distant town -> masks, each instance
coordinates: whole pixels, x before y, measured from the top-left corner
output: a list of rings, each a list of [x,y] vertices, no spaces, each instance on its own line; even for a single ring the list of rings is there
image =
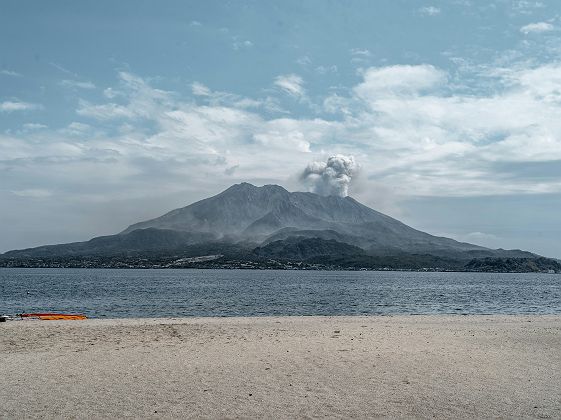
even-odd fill
[[[391,265],[385,266],[362,266],[350,264],[330,264],[311,262],[275,260],[276,259],[256,260],[228,259],[221,255],[209,255],[205,256],[181,258],[167,257],[105,257],[101,256],[89,257],[43,258],[26,258],[0,259],[0,267],[11,268],[93,268],[116,269],[183,269],[278,270],[371,271],[403,271],[426,272],[537,272],[550,274],[561,273],[561,264],[552,259],[545,259],[541,262],[537,259],[498,259],[480,260],[475,260],[463,267],[421,267],[415,266],[407,267]]]

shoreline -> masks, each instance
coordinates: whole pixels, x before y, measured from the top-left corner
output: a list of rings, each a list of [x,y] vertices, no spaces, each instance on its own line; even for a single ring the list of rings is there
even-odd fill
[[[561,271],[549,270],[525,271],[478,270],[460,269],[432,267],[420,268],[373,268],[351,267],[325,267],[303,268],[293,267],[287,268],[269,267],[265,268],[259,267],[244,267],[236,268],[224,267],[170,266],[106,266],[102,265],[96,266],[83,266],[79,265],[75,266],[41,265],[1,265],[2,261],[0,259],[0,269],[73,269],[96,270],[203,270],[246,271],[308,271],[331,272],[400,272],[423,273],[470,273],[493,274],[536,274],[557,275],[561,274]]]
[[[384,315],[375,316],[196,317],[188,318],[123,318],[64,321],[9,322],[0,324],[0,374],[4,386],[0,388],[0,417],[54,418],[67,417],[119,418],[124,417],[251,418],[356,417],[385,418],[453,418],[458,419],[500,417],[533,418],[561,418],[561,371],[561,315]]]
[[[521,318],[517,321],[528,318],[550,319],[561,323],[561,313],[534,313],[416,313],[388,313],[351,315],[347,314],[339,315],[335,314],[329,315],[245,315],[230,315],[218,316],[214,315],[204,316],[165,316],[159,317],[155,316],[143,317],[136,316],[130,317],[89,317],[83,320],[49,320],[25,319],[7,320],[2,326],[16,324],[32,324],[65,325],[74,323],[85,324],[100,324],[107,323],[108,325],[121,323],[142,324],[157,324],[161,322],[182,324],[200,321],[205,322],[224,321],[231,322],[260,320],[267,321],[288,320],[292,319],[297,320],[353,320],[398,319],[402,321],[415,318],[427,320],[448,318],[450,321],[473,318],[473,322],[485,318],[492,318],[503,322],[510,319]]]

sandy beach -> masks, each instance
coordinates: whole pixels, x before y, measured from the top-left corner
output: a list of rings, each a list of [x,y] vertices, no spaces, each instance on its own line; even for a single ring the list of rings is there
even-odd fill
[[[316,317],[210,318],[11,322],[0,324],[0,418],[146,418],[317,418],[561,418],[561,316],[395,316],[391,317]]]

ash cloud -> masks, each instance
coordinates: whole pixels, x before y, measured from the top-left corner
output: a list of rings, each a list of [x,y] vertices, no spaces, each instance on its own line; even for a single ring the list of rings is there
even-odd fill
[[[335,155],[328,158],[326,162],[310,162],[299,178],[303,182],[314,192],[321,195],[334,195],[344,197],[348,195],[348,189],[353,177],[357,174],[359,167],[353,156]]]

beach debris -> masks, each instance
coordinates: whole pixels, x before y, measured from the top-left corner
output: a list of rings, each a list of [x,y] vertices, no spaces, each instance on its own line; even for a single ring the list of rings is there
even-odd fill
[[[21,319],[40,320],[83,320],[87,319],[87,316],[83,314],[76,314],[54,313],[23,313],[18,315]]]
[[[14,315],[7,315],[3,314],[5,315],[0,315],[0,322],[4,322],[17,320],[21,320],[22,319],[18,316],[20,315],[12,316]]]
[[[31,320],[83,320],[87,319],[87,315],[76,313],[68,314],[70,313],[20,313],[22,314],[10,315],[0,315],[0,322],[12,321]]]

